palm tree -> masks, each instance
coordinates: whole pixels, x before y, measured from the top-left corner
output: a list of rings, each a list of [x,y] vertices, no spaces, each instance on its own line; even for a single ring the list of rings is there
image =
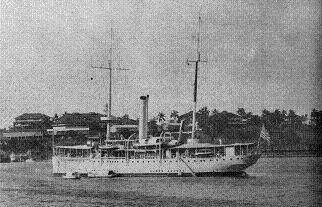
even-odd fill
[[[157,116],[158,123],[162,124],[165,120],[165,114],[163,112],[159,112]]]
[[[179,112],[175,110],[174,109],[171,113],[170,118],[173,118],[176,122],[179,116],[178,114]]]
[[[281,110],[283,111],[281,112],[282,114],[283,120],[284,122],[287,116],[287,112],[285,110]]]
[[[245,118],[247,114],[246,113],[244,108],[238,108],[237,113],[237,114],[243,118]]]
[[[212,115],[216,115],[220,112],[216,109],[213,109],[212,114]]]

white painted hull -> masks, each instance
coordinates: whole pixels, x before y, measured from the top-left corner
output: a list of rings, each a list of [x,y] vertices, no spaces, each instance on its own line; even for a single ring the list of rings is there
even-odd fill
[[[182,176],[205,175],[205,176],[217,173],[234,173],[243,172],[248,167],[256,163],[260,156],[260,154],[254,154],[250,155],[243,155],[239,156],[215,158],[216,157],[206,158],[185,158],[179,159],[175,158],[163,159],[131,159],[131,160],[107,158],[74,158],[54,156],[52,159],[53,165],[53,173],[56,175],[63,175],[69,172],[77,172],[86,176],[94,172],[100,172],[98,173],[112,171],[120,176]]]

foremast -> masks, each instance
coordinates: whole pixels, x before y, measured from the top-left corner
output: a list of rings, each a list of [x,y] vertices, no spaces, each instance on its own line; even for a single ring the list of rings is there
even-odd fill
[[[98,69],[102,69],[109,70],[109,96],[107,111],[107,118],[106,138],[105,143],[107,143],[110,139],[110,132],[112,115],[112,70],[128,70],[130,69],[122,68],[114,68],[112,67],[113,49],[113,30],[111,27],[111,37],[110,35],[111,41],[110,54],[110,58],[108,61],[108,67],[96,66],[90,66],[93,68]]]

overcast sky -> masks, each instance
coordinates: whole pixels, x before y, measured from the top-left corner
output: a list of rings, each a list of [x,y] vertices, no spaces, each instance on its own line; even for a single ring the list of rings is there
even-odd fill
[[[209,62],[200,64],[199,79],[198,107],[207,106],[208,108],[235,112],[239,106],[258,114],[264,109],[292,109],[301,114],[309,113],[313,108],[322,109],[321,70],[321,6],[319,0],[313,1],[300,0],[282,1],[277,0],[205,1],[184,0],[140,1],[98,1],[79,0],[53,1],[40,1],[0,0],[0,48],[1,52],[0,67],[0,127],[8,127],[16,116],[26,112],[31,113],[39,112],[51,116],[68,112],[97,112],[102,113],[108,98],[108,71],[92,69],[90,65],[108,67],[108,60],[112,58],[113,67],[131,69],[127,71],[113,71],[113,114],[118,115],[128,114],[133,118],[139,117],[139,95],[150,94],[150,116],[155,116],[160,110],[169,115],[170,111],[176,109],[181,114],[192,109],[194,68],[185,64],[186,59],[196,59],[196,36],[198,29],[198,14],[202,17],[201,34],[201,57]],[[111,28],[113,28],[113,37],[111,42]],[[111,46],[113,52],[111,58],[110,51]]]

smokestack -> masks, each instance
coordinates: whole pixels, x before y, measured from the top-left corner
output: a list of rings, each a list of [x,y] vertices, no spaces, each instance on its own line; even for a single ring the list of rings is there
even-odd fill
[[[139,139],[142,140],[147,138],[147,97],[145,96],[141,96],[140,99],[142,104],[141,113],[139,121]]]
[[[148,107],[149,99],[149,95],[147,95],[146,98],[146,138],[148,134],[148,120],[149,122],[148,117],[148,109],[149,105]]]

